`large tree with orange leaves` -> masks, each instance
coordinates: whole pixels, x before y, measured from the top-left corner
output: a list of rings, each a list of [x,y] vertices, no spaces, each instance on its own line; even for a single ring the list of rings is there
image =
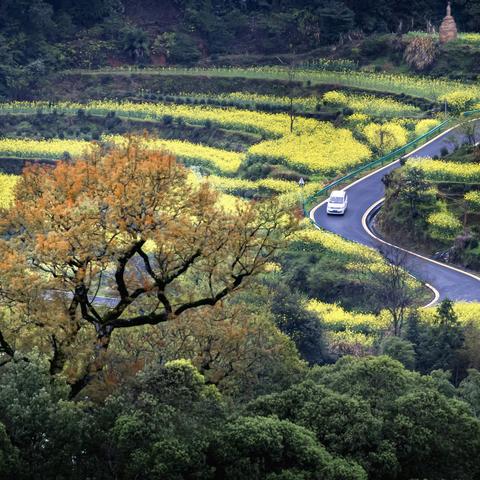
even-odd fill
[[[104,150],[99,147],[74,162],[60,162],[54,168],[36,165],[27,168],[18,184],[15,204],[2,216],[3,238],[0,244],[0,300],[14,309],[29,329],[43,329],[44,344],[51,350],[51,374],[57,374],[70,367],[73,394],[78,393],[103,367],[103,358],[115,329],[166,322],[196,308],[215,305],[244,284],[247,279],[260,272],[294,227],[292,219],[275,203],[238,204],[235,210],[227,212],[219,206],[217,194],[205,183],[196,185],[189,181],[187,171],[168,153],[143,149],[141,140],[131,139],[124,145]],[[80,341],[93,347],[84,354],[84,361],[80,367],[70,353],[77,350]],[[15,346],[0,331],[0,350],[10,358],[14,353]]]

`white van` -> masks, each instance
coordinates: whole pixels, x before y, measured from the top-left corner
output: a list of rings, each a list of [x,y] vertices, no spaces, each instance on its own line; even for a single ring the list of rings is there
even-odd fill
[[[348,201],[348,197],[345,191],[332,191],[327,204],[327,214],[334,214],[343,215],[347,209]]]

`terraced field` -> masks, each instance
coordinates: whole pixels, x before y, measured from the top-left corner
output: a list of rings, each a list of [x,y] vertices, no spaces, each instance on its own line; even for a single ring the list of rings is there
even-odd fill
[[[467,85],[457,81],[415,76],[381,73],[372,73],[360,71],[338,71],[302,69],[295,71],[295,81],[309,82],[313,85],[317,84],[336,85],[343,87],[352,87],[374,92],[386,92],[411,95],[416,97],[437,100],[444,95],[448,95],[460,91],[479,99],[478,87],[474,85]],[[105,68],[92,71],[73,70],[72,73],[89,76],[106,74],[122,76],[130,74],[140,75],[185,76],[205,78],[240,78],[288,81],[291,76],[290,69],[277,67],[235,68],[175,68],[137,69],[128,67],[124,69],[111,69]]]
[[[121,119],[180,129],[193,126],[207,132],[219,129],[227,133],[243,132],[254,135],[257,139],[249,145],[219,148],[207,142],[172,138],[146,138],[147,148],[168,150],[192,170],[192,182],[206,181],[222,192],[221,201],[229,209],[238,200],[276,196],[293,208],[333,179],[424,134],[439,124],[442,119],[408,102],[376,95],[375,90],[399,94],[403,93],[436,101],[447,99],[458,109],[480,99],[477,88],[456,82],[434,81],[408,77],[340,72],[298,71],[296,79],[314,84],[331,82],[341,86],[359,88],[371,92],[353,93],[337,87],[320,96],[290,97],[243,92],[207,95],[193,92],[171,97],[165,102],[121,102],[114,100],[93,101],[85,103],[14,102],[0,105],[0,115],[18,117],[26,120],[35,116],[64,115],[71,123],[80,118]],[[322,318],[329,333],[328,343],[333,353],[365,355],[372,351],[381,333],[389,328],[388,314],[357,314],[312,299],[307,307]],[[23,160],[58,160],[79,156],[93,145],[87,138],[77,131],[75,136],[61,133],[63,138],[25,138],[21,133],[13,137],[0,139],[0,157]],[[366,265],[382,270],[386,261],[377,252],[329,233],[317,231],[306,224],[295,241],[319,248],[339,258],[347,272],[361,272]],[[238,70],[232,69],[219,69],[207,71],[177,69],[152,72],[140,71],[135,74],[146,74],[226,77],[242,75],[248,78],[286,79],[286,71],[275,69]],[[0,175],[0,208],[7,208],[13,204],[15,176]],[[432,160],[421,165],[425,169],[438,175],[459,175],[440,161]],[[335,122],[321,121],[315,117],[315,112],[323,107],[338,112]],[[105,144],[123,142],[123,137],[105,130],[97,141]],[[297,184],[301,176],[307,181],[302,191]],[[463,171],[463,176],[470,170],[474,177],[479,174],[472,166]],[[275,113],[264,111],[275,107],[284,111]],[[421,285],[412,281],[412,289]],[[127,73],[114,71],[114,75]]]

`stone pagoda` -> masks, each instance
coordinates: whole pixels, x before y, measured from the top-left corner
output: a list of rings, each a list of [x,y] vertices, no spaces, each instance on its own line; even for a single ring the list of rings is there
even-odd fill
[[[439,29],[439,39],[441,43],[446,43],[456,39],[458,34],[457,29],[456,23],[452,15],[451,10],[451,4],[449,0],[447,8],[447,14],[442,23]]]

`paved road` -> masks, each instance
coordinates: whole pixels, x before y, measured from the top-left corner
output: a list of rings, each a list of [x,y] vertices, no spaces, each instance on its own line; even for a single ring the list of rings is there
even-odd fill
[[[384,195],[384,187],[381,179],[387,173],[399,167],[401,163],[397,161],[348,186],[349,204],[346,214],[342,216],[327,216],[325,202],[312,209],[310,216],[317,226],[333,232],[343,237],[377,249],[386,250],[386,255],[398,255],[398,249],[386,246],[377,238],[367,231],[369,219],[375,212],[374,204],[380,205]],[[416,255],[412,252],[403,252],[404,258],[407,269],[416,277],[434,287],[440,300],[447,298],[457,301],[480,301],[480,276],[475,276]],[[445,147],[451,151],[454,146],[452,139],[462,143],[463,135],[455,130],[440,135],[426,145],[411,153],[408,157],[432,157],[440,154],[441,149]]]

